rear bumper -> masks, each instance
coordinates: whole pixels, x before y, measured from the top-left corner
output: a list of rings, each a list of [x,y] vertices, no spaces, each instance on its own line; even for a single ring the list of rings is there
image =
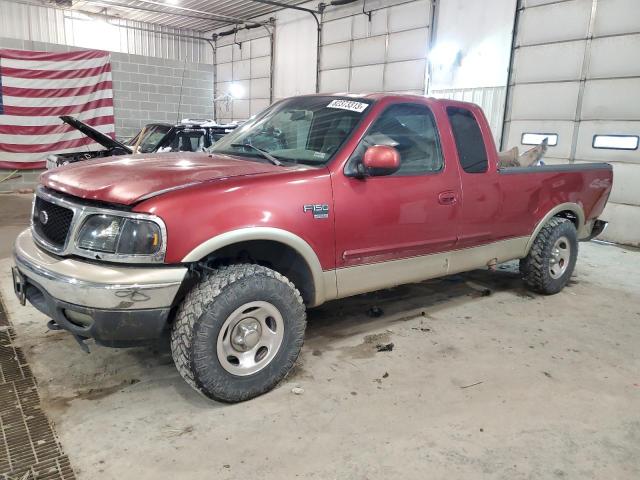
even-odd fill
[[[185,267],[156,266],[152,267],[131,267],[103,263],[99,264],[76,259],[55,257],[42,250],[34,243],[30,231],[26,230],[17,237],[14,250],[14,259],[19,276],[24,283],[21,287],[21,293],[33,306],[52,319],[61,327],[80,337],[93,338],[99,343],[110,346],[126,346],[142,343],[159,337],[166,326],[171,308],[187,271]]]
[[[601,220],[597,219],[593,221],[590,233],[586,238],[582,239],[584,241],[589,241],[603,233],[606,229],[608,225],[608,222]]]

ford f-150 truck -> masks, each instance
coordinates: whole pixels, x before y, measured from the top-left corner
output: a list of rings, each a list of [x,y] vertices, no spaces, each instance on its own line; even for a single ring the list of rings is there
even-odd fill
[[[128,346],[155,339],[170,328],[172,354],[179,372],[190,385],[210,398],[231,402],[249,399],[272,389],[293,366],[303,343],[307,309],[331,300],[519,259],[524,283],[541,294],[555,294],[565,286],[575,267],[579,240],[591,239],[607,225],[599,220],[612,186],[612,168],[604,163],[498,168],[496,147],[482,110],[474,104],[405,95],[374,94],[358,96],[311,95],[281,100],[216,143],[212,153],[177,153],[118,157],[76,163],[44,173],[35,195],[31,228],[18,236],[15,246],[14,284],[17,295],[50,317],[49,327],[68,330],[82,343],[89,337],[106,346]]]

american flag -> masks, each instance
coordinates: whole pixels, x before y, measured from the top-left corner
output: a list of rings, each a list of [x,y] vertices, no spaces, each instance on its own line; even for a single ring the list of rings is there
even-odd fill
[[[11,169],[43,168],[47,154],[95,150],[104,148],[59,119],[59,115],[71,115],[110,136],[115,137],[111,65],[109,53],[101,51],[88,50],[58,53],[4,49],[0,49],[0,168]]]

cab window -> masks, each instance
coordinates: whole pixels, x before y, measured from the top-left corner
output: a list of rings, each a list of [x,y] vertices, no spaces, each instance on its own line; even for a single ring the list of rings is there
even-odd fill
[[[384,145],[393,147],[399,152],[401,160],[400,167],[392,176],[423,175],[441,171],[444,165],[442,154],[435,121],[429,108],[423,105],[411,104],[396,104],[386,109],[374,123],[356,149],[345,171],[347,175],[353,174],[368,147],[376,145]]]

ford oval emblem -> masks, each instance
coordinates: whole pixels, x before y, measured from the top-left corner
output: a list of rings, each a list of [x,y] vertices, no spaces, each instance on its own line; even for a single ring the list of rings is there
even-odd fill
[[[38,217],[41,224],[45,225],[47,224],[49,220],[49,216],[46,210],[43,210],[39,212]]]

